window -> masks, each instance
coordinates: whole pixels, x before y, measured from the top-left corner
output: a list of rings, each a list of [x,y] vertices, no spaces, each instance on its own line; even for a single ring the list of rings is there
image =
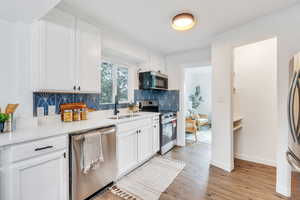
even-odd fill
[[[113,97],[113,68],[112,64],[104,62],[103,62],[101,66],[101,89],[100,102],[103,103],[112,103]]]
[[[101,66],[101,89],[100,102],[101,104],[105,104],[114,103],[114,96],[117,95],[119,100],[119,102],[128,102],[129,98],[128,96],[129,90],[129,75],[128,68],[120,65],[114,64],[107,62],[103,62]]]
[[[122,67],[118,67],[117,70],[117,94],[120,102],[121,101],[128,101],[128,68]]]

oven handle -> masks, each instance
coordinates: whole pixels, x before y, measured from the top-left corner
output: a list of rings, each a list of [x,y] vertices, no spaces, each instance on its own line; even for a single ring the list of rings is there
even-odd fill
[[[162,124],[166,124],[174,121],[177,121],[177,118],[171,118],[173,119],[169,119],[166,121],[162,121]]]

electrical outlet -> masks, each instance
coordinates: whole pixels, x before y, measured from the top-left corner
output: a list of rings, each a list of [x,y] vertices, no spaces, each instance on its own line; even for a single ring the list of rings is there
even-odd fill
[[[56,114],[55,113],[56,107],[53,105],[52,105],[48,107],[48,116],[52,116]]]
[[[43,117],[45,116],[45,112],[44,107],[38,107],[37,110],[37,116],[38,118]]]

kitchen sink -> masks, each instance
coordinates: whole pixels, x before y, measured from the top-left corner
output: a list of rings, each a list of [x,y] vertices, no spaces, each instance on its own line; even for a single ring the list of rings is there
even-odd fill
[[[125,115],[115,116],[108,118],[111,119],[123,119],[137,117],[141,115],[138,114],[129,114]]]

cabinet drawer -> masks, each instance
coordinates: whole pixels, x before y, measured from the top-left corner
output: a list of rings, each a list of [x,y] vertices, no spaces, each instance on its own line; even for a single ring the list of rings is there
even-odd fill
[[[11,151],[12,158],[12,162],[14,162],[25,159],[33,157],[47,153],[66,148],[67,146],[67,137],[65,136],[59,136],[61,137],[57,137],[46,139],[40,140],[12,146]]]
[[[134,121],[121,124],[118,125],[118,133],[123,133],[131,130],[138,129],[142,128],[142,127],[151,125],[152,123],[151,118],[147,118],[143,119]]]

